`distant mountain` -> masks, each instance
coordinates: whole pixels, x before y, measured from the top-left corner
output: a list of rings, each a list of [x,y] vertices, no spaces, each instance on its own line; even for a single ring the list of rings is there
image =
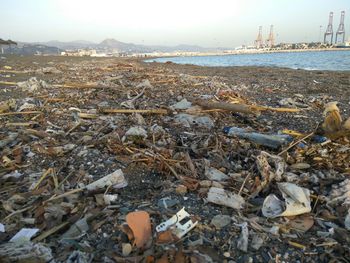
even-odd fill
[[[223,50],[223,48],[205,48],[200,46],[194,45],[185,45],[185,44],[174,46],[150,45],[142,45],[131,43],[127,43],[119,41],[115,39],[110,38],[104,40],[100,43],[94,43],[89,41],[81,40],[74,41],[68,42],[64,42],[55,40],[46,42],[42,42],[32,43],[33,44],[39,44],[43,45],[56,47],[60,49],[67,50],[73,50],[89,48],[99,50],[97,51],[110,52],[135,53],[158,52],[172,52],[176,51],[197,52],[205,52],[212,51]]]
[[[51,40],[53,41],[43,42],[36,42],[31,44],[39,44],[43,45],[56,47],[64,50],[73,49],[73,50],[77,49],[86,48],[94,48],[96,45],[97,44],[89,41],[81,40],[72,41],[68,42],[64,42],[56,40]]]
[[[112,49],[116,50],[120,52],[151,52],[155,50],[153,48],[149,46],[139,45],[131,43],[127,43],[123,42],[113,39],[106,39],[101,42],[102,43],[97,44],[97,48],[110,50]]]

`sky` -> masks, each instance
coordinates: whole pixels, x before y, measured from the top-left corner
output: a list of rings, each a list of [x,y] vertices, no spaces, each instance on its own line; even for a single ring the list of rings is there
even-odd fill
[[[350,31],[350,0],[344,0],[190,0],[63,0],[0,0],[0,38],[26,42],[35,42],[55,40],[65,41],[84,40],[99,42],[107,38],[112,38],[125,42],[150,45],[166,45],[189,44],[207,47],[235,47],[243,44],[252,45],[257,35],[259,26],[263,26],[263,38],[267,38],[269,28],[273,23],[276,38],[276,42],[308,42],[320,40],[320,25],[323,35],[328,23],[328,16],[330,11],[334,11],[334,18],[333,27],[335,32],[338,28],[341,10],[345,10],[345,30],[348,38]]]

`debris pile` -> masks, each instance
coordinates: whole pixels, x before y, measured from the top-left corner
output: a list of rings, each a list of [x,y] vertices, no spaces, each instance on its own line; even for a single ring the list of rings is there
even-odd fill
[[[263,106],[247,96],[245,90],[228,85],[218,77],[182,75],[171,69],[142,66],[139,62],[104,60],[59,62],[55,65],[33,65],[24,74],[37,75],[17,83],[1,82],[7,87],[0,105],[0,201],[0,257],[6,262],[50,262],[169,262],[347,262],[350,251],[350,138],[349,119],[344,118],[336,103],[330,99],[318,100],[316,109],[301,95],[279,101],[280,108],[266,102]],[[324,118],[319,120],[318,128],[307,125],[308,133],[296,130],[289,126],[282,130],[274,129],[265,119],[281,116],[302,120],[301,115],[308,116],[310,108],[324,112]]]

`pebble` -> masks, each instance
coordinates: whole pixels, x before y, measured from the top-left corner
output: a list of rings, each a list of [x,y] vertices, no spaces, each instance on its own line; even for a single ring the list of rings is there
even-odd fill
[[[122,255],[125,257],[129,256],[132,251],[132,247],[130,243],[123,243],[122,246]]]
[[[81,140],[82,140],[83,143],[87,143],[92,141],[93,139],[93,137],[89,135],[84,135]]]
[[[208,188],[212,185],[212,182],[209,180],[202,180],[204,181],[200,181],[199,183],[201,187]]]
[[[164,208],[166,209],[174,206],[179,203],[179,201],[175,199],[171,199],[170,197],[164,197],[166,198],[161,198],[158,202],[158,204],[157,202],[158,207]]]
[[[186,194],[187,192],[187,187],[183,185],[178,185],[176,188],[176,193],[182,195]]]
[[[289,168],[298,170],[309,169],[311,166],[309,164],[305,163],[296,163],[289,166],[291,167]]]
[[[214,181],[213,180],[212,185],[213,187],[220,188],[224,188],[223,185],[218,182]]]
[[[231,217],[227,215],[216,215],[216,217],[215,215],[211,221],[211,224],[215,226],[215,227],[219,229],[224,227],[231,223]]]

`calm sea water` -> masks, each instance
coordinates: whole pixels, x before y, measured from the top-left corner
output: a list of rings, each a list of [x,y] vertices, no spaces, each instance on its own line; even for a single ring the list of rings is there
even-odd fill
[[[250,54],[229,55],[207,56],[181,57],[170,57],[145,60],[149,62],[155,61],[160,62],[165,62],[169,61],[180,64],[190,64],[204,66],[256,66],[279,67],[283,67],[297,69],[315,70],[350,71],[350,51],[346,50],[342,50],[338,51],[322,51],[302,52],[280,53]]]

